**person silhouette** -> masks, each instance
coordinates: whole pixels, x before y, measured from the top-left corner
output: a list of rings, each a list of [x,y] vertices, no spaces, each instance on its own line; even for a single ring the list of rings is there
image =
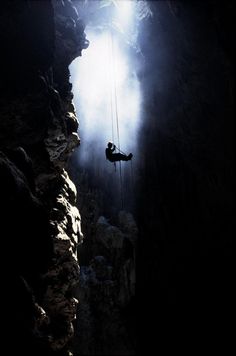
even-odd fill
[[[113,143],[109,141],[107,145],[107,147],[105,151],[106,158],[111,162],[122,161],[127,161],[132,159],[133,155],[131,152],[129,155],[127,155],[120,153],[114,153],[116,147]]]

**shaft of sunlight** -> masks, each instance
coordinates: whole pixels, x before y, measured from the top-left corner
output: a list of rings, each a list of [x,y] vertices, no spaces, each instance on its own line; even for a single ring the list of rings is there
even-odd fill
[[[117,14],[118,20],[124,29],[132,24],[133,17],[134,13],[133,9],[134,5],[134,1],[132,0],[118,0],[117,2],[116,0]]]
[[[109,28],[105,28],[99,31],[90,27],[86,32],[87,37],[90,42],[90,46],[83,52],[83,56],[74,60],[70,67],[71,76],[73,87],[74,101],[77,113],[81,124],[80,135],[81,139],[80,154],[80,159],[87,161],[91,155],[92,146],[99,150],[102,154],[104,160],[104,150],[108,141],[113,141],[116,145],[120,144],[120,148],[125,152],[134,152],[136,145],[136,137],[139,123],[141,99],[140,86],[136,73],[131,53],[132,49],[128,48],[119,34]],[[122,26],[129,23],[132,19],[133,11],[133,0],[118,0],[116,3],[116,17]],[[118,126],[116,120],[119,120],[119,128]]]

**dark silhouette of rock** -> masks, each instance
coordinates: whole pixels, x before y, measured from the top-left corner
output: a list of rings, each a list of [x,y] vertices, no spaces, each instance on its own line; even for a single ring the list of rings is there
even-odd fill
[[[78,124],[73,104],[72,86],[69,80],[68,64],[87,46],[84,31],[72,2],[58,1],[4,1],[0,6],[0,36],[2,59],[0,69],[1,113],[0,132],[0,172],[1,208],[2,247],[7,259],[7,269],[2,262],[3,307],[6,312],[3,319],[5,333],[3,339],[10,354],[67,356],[70,341],[73,336],[73,325],[78,301],[74,297],[73,290],[78,283],[79,271],[77,256],[77,246],[83,237],[80,226],[80,215],[76,206],[76,190],[65,169],[69,155],[79,143],[77,131]],[[62,27],[57,27],[60,15],[57,11],[59,5],[66,8],[69,17],[73,19],[72,24],[62,19]],[[58,62],[61,75],[55,75]],[[63,35],[63,42],[57,37]],[[12,352],[15,345],[18,352]]]

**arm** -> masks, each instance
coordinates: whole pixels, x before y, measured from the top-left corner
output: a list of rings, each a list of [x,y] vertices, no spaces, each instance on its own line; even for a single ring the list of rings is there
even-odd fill
[[[116,148],[116,147],[113,143],[113,147],[111,149],[112,152],[114,152]]]

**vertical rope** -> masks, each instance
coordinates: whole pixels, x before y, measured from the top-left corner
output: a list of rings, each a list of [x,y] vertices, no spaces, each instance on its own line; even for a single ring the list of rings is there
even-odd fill
[[[114,43],[112,33],[111,33],[112,57],[113,70],[114,78],[113,85],[114,83],[114,93],[115,109],[116,127],[117,131],[118,145],[119,151],[120,149],[120,139],[119,128],[118,111],[118,105],[117,88],[117,82],[116,67],[114,51]]]
[[[121,202],[121,209],[125,208],[124,207],[124,198],[123,189],[122,174],[121,165],[121,161],[119,161],[119,168],[120,182],[120,186]]]
[[[114,91],[115,111],[116,125],[118,144],[118,148],[120,152],[120,139],[119,126],[118,107],[117,87],[116,74],[116,67],[114,51],[114,46],[112,32],[111,33],[111,48],[112,60],[113,70],[114,78],[113,76]],[[119,167],[120,185],[121,205],[122,210],[124,207],[123,185],[122,176],[122,172],[121,161],[119,161]]]
[[[116,80],[116,71],[115,73],[115,85],[114,89],[115,103],[115,109],[116,125],[117,131],[118,143],[118,147],[120,151],[120,140],[119,127],[118,112],[118,103],[117,105],[118,101],[117,95]]]
[[[134,181],[133,174],[133,166],[132,159],[130,160],[131,174],[131,180],[132,186]]]
[[[114,144],[114,131],[113,108],[113,81],[111,80],[110,83],[110,108],[112,132],[112,141]],[[111,58],[112,52],[112,39],[111,34],[108,38],[108,43],[110,58],[110,63],[112,63],[112,56]],[[109,74],[111,79],[112,79],[113,78],[112,71],[112,66],[110,65],[108,69],[109,69]]]
[[[132,159],[130,160],[131,174],[131,183],[132,193],[133,195],[134,185],[134,181],[133,166]]]

